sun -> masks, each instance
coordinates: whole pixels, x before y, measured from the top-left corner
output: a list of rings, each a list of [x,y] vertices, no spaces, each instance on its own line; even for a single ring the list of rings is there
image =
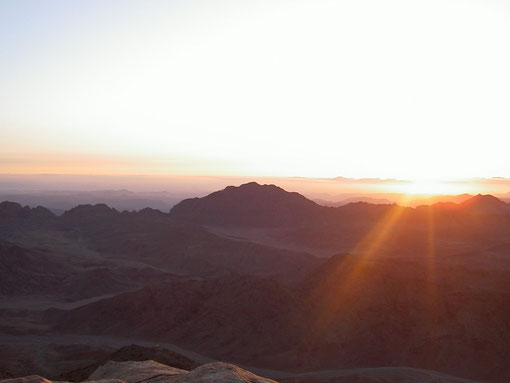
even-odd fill
[[[400,192],[407,195],[451,195],[460,194],[468,192],[464,183],[437,179],[432,179],[415,179],[398,187]]]

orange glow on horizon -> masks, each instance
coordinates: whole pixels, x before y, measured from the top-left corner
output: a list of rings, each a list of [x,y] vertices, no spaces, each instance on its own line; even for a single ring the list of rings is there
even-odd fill
[[[430,178],[423,178],[409,181],[409,182],[391,186],[391,189],[395,192],[401,193],[408,196],[426,196],[449,195],[457,195],[467,193],[478,193],[480,189],[467,181],[461,182],[457,180],[434,179]]]

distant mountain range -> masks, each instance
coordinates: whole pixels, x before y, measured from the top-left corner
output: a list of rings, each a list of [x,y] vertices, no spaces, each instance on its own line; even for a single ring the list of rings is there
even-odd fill
[[[207,224],[212,223],[216,225],[235,224],[259,226],[290,225],[300,225],[303,219],[320,219],[346,211],[345,205],[352,205],[352,203],[343,204],[335,209],[328,209],[303,197],[297,193],[290,193],[274,185],[260,185],[253,182],[236,187],[230,187],[201,198],[185,199],[171,209],[171,215],[191,221]],[[458,204],[448,201],[452,206],[457,205],[460,209],[476,205],[477,211],[471,210],[470,213],[486,214],[510,214],[510,205],[492,196],[480,194],[476,196],[463,195],[457,196]],[[440,202],[435,202],[432,206],[439,210],[446,205]],[[370,202],[358,201],[357,202],[368,204]],[[379,199],[377,204],[381,204]]]
[[[45,206],[54,213],[59,215],[65,211],[82,204],[93,204],[104,203],[121,211],[126,210],[130,211],[148,208],[158,209],[167,213],[170,208],[183,199],[186,195],[163,192],[134,192],[126,190],[98,190],[96,191],[32,191],[28,192],[4,191],[0,191],[0,201],[8,201],[15,202],[33,207],[38,206]]]
[[[344,198],[337,196],[335,201],[332,201],[320,199],[314,199],[314,201],[321,205],[335,207],[346,205],[350,203],[363,202],[374,204],[380,204],[403,203],[407,206],[414,207],[422,205],[431,205],[440,202],[449,202],[460,203],[474,196],[469,194],[451,195],[430,195],[406,196],[402,194],[390,193],[376,193],[374,196],[361,194]]]
[[[370,236],[377,235],[378,227],[391,223],[391,229],[378,247],[393,251],[395,247],[416,249],[427,245],[428,237],[427,228],[433,219],[435,237],[443,242],[457,243],[478,241],[482,239],[499,240],[504,241],[510,234],[510,206],[494,197],[487,195],[478,195],[465,200],[461,203],[440,203],[412,208],[403,207],[393,204],[372,204],[360,202],[337,207],[328,207],[322,206],[294,193],[289,193],[273,185],[260,185],[252,183],[235,188],[228,188],[205,197],[184,200],[171,209],[170,216],[180,220],[211,227],[223,227],[238,235],[250,240],[257,240],[249,229],[263,229],[282,246],[301,246],[308,249],[329,249],[331,255],[336,252],[348,252],[370,241]]]

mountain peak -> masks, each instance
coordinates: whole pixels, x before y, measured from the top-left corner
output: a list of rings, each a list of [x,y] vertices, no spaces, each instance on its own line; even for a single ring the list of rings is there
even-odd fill
[[[170,214],[179,218],[196,223],[217,225],[266,226],[292,226],[299,225],[303,220],[312,218],[320,208],[317,204],[298,193],[286,191],[276,185],[261,185],[255,182],[250,182],[239,186],[229,186],[222,190],[212,193],[205,197],[184,200],[171,209]]]
[[[509,214],[509,208],[507,204],[496,197],[492,195],[486,195],[478,194],[465,201],[460,204],[461,207],[469,210],[476,213],[495,214]]]
[[[290,193],[279,187],[273,184],[260,184],[254,181],[236,186],[228,186],[223,190],[234,191],[240,191],[247,192],[245,191],[260,192],[266,192],[270,191],[277,192]],[[299,193],[294,193],[297,194]]]
[[[247,183],[239,185],[238,187],[234,186],[227,186],[227,188],[235,189],[236,188],[245,188],[243,189],[250,188],[254,188],[266,186],[268,185],[262,185],[256,182],[257,181],[252,181]]]
[[[9,216],[19,216],[21,215],[29,209],[28,207],[23,208],[19,203],[5,201],[1,203],[0,204],[0,212],[2,215]]]
[[[468,206],[474,204],[496,204],[500,205],[505,203],[496,197],[492,195],[488,194],[482,195],[484,194],[478,194],[462,202],[461,205]]]
[[[54,214],[49,210],[43,207],[39,206],[32,208],[28,206],[23,206],[18,203],[6,201],[0,203],[0,216],[14,218],[49,218],[54,217]]]
[[[115,214],[120,214],[116,209],[110,207],[103,203],[94,205],[88,204],[82,204],[75,207],[65,212],[61,217],[88,217],[109,216]]]

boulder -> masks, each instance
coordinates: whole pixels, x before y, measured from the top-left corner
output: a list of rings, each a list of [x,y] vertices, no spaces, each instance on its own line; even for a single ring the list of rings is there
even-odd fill
[[[188,372],[188,371],[168,366],[149,360],[147,361],[140,361],[118,362],[110,361],[100,367],[88,377],[87,381],[93,381],[105,379],[119,379],[128,383],[153,382],[159,382],[168,381],[168,378]]]

